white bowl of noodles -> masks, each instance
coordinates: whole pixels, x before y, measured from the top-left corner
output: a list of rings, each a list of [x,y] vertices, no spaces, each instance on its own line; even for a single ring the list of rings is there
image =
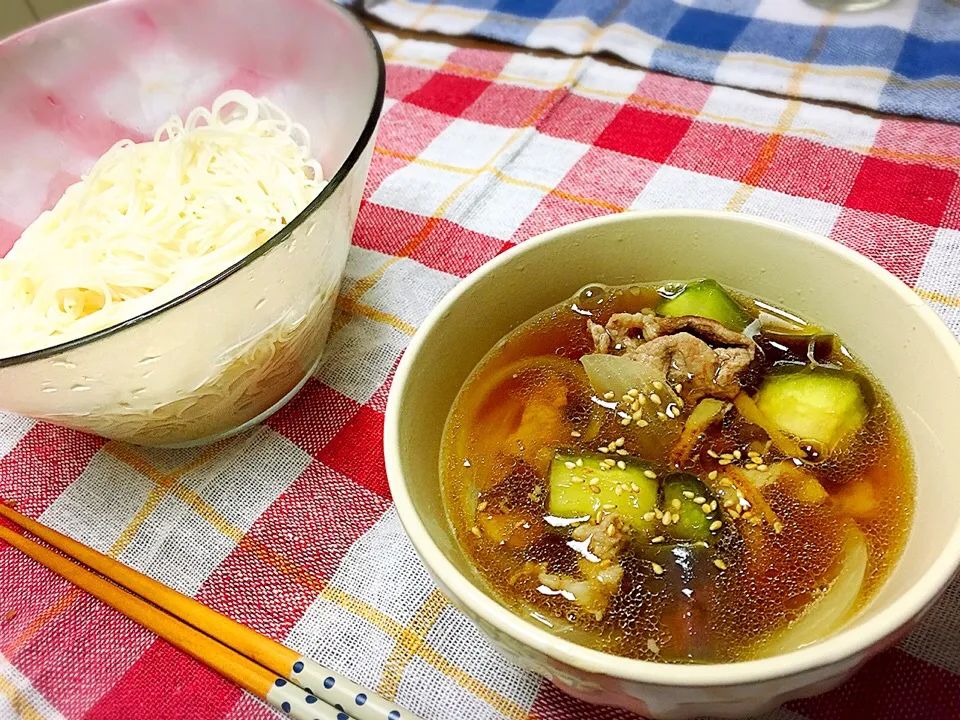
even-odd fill
[[[960,504],[954,501],[956,468],[960,461],[960,348],[948,329],[914,292],[873,262],[820,236],[781,224],[735,214],[683,210],[629,213],[584,221],[532,238],[473,273],[443,300],[421,326],[397,369],[387,408],[384,439],[387,474],[400,519],[421,559],[446,595],[476,623],[508,658],[544,675],[568,693],[590,702],[623,707],[651,718],[678,720],[702,716],[745,717],[768,711],[785,702],[827,691],[851,676],[866,660],[902,638],[945,589],[960,565]],[[572,641],[540,618],[511,610],[465,549],[446,502],[441,463],[445,426],[465,381],[493,348],[519,348],[499,342],[522,324],[595,283],[619,286],[706,277],[794,313],[836,333],[890,396],[915,457],[916,485],[914,513],[900,558],[869,603],[844,624],[796,650],[739,661],[674,664],[615,655]]]
[[[0,409],[112,438],[146,445],[179,446],[206,443],[235,433],[273,413],[296,393],[317,365],[327,337],[369,163],[384,90],[384,64],[374,38],[348,13],[328,2],[251,0],[240,11],[226,0],[197,4],[183,0],[113,0],[39,25],[0,43],[0,152],[6,160],[0,184],[0,308]],[[111,27],[111,42],[102,42],[102,27]]]

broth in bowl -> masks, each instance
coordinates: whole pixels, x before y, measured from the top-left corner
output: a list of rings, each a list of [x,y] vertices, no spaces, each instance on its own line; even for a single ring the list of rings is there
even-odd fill
[[[626,657],[663,662],[723,663],[780,654],[819,641],[852,618],[878,588],[901,552],[912,517],[914,469],[902,426],[887,395],[836,336],[788,312],[731,291],[708,279],[673,285],[591,286],[514,330],[477,366],[457,397],[445,427],[441,464],[444,502],[459,541],[489,586],[506,606],[574,642]]]

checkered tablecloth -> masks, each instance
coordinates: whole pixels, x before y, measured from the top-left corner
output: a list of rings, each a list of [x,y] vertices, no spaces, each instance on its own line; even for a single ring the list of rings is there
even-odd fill
[[[534,48],[550,48],[577,55],[607,51],[638,65],[686,77],[738,87],[758,89],[794,97],[813,98],[856,104],[890,113],[960,122],[960,4],[953,0],[896,0],[881,10],[841,13],[818,9],[801,0],[353,0],[375,16],[399,27],[458,35],[470,34]]]
[[[829,236],[874,258],[911,285],[960,334],[960,128],[931,123],[887,120],[579,59],[553,60],[380,37],[388,63],[387,101],[326,359],[302,392],[264,427],[203,450],[159,451],[127,446],[0,414],[0,496],[18,499],[22,511],[365,683],[430,720],[628,718],[626,713],[589,707],[566,697],[540,678],[507,663],[435,589],[405,538],[389,497],[381,450],[384,407],[392,373],[413,332],[434,304],[462,277],[513,244],[563,223],[632,208],[725,208],[786,221]],[[6,546],[0,550],[0,717],[120,720],[187,718],[244,720],[274,717],[272,711],[142,629]],[[770,715],[777,720],[960,718],[960,582],[956,584],[905,644],[873,660],[851,683],[821,698],[797,702]]]

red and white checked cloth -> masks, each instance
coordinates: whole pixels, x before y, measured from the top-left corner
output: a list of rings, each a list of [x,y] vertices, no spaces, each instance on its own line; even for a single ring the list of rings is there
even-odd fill
[[[438,594],[406,540],[390,503],[381,451],[383,414],[390,377],[410,336],[434,304],[463,276],[511,245],[563,223],[631,208],[727,208],[783,220],[823,233],[874,258],[918,290],[957,333],[960,329],[960,127],[882,119],[579,59],[551,60],[380,36],[389,67],[385,111],[328,352],[318,373],[291,404],[258,430],[210,448],[163,452],[126,446],[10,416],[0,416],[0,496],[16,498],[26,513],[365,683],[427,718],[578,720],[630,717],[626,713],[589,707],[566,697],[542,679],[504,662],[464,617]],[[0,717],[122,719],[151,718],[269,718],[273,711],[7,546],[0,549]],[[792,703],[770,719],[960,718],[960,586],[957,582],[904,645],[875,659],[850,683],[824,697]]]

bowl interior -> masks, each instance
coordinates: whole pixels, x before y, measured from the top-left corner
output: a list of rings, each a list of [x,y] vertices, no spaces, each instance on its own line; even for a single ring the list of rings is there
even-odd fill
[[[377,96],[377,59],[363,30],[346,12],[326,0],[246,0],[241,4],[227,0],[111,0],[39,25],[0,43],[0,193],[0,256],[4,255],[23,230],[114,143],[125,138],[146,141],[171,114],[183,115],[196,106],[207,105],[224,90],[237,88],[268,97],[306,127],[328,178],[344,163],[362,133]]]
[[[441,503],[438,461],[442,428],[454,397],[475,365],[502,336],[538,312],[565,299],[590,281],[617,284],[708,276],[794,311],[835,331],[868,366],[891,395],[902,416],[916,456],[918,486],[915,522],[902,558],[890,578],[853,627],[862,628],[876,618],[871,631],[881,638],[917,613],[946,583],[960,561],[960,507],[954,479],[960,460],[960,446],[955,442],[960,426],[960,353],[952,335],[912,291],[865,259],[826,240],[773,223],[720,213],[662,212],[615,216],[553,231],[500,258],[458,287],[425,324],[398,373],[388,415],[387,459],[391,485],[402,519],[416,546],[444,585],[464,604],[481,613],[497,613],[489,599],[479,597],[484,587],[456,542]],[[552,648],[564,646],[541,630],[511,616],[495,615],[491,622],[503,621],[527,638],[537,637]],[[838,658],[867,644],[854,628],[829,640]],[[607,659],[607,671],[650,663]]]

